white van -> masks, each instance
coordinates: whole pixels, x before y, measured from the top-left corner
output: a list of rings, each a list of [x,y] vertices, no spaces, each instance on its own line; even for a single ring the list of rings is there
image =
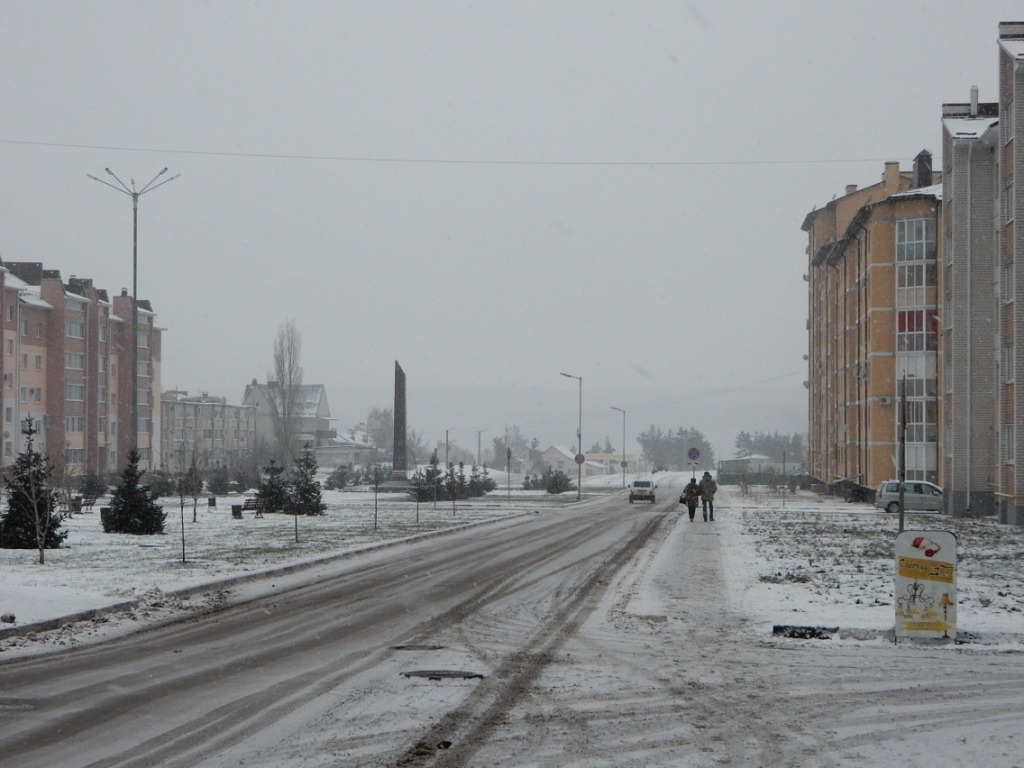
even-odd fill
[[[943,503],[943,490],[938,486],[926,481],[904,481],[904,510],[941,511]],[[890,480],[881,483],[876,492],[875,507],[894,513],[899,513],[899,480]]]

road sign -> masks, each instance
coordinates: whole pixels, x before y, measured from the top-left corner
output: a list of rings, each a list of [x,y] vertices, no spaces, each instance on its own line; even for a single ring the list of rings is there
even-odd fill
[[[690,461],[696,461],[700,458],[700,453],[699,449],[695,447],[690,447],[687,454]]]
[[[574,459],[576,463],[581,465],[581,464],[585,462],[585,456],[581,453],[577,454],[576,453],[575,459]]]

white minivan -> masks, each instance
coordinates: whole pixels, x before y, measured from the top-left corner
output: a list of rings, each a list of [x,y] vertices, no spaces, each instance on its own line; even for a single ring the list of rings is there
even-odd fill
[[[941,511],[943,502],[943,490],[938,486],[926,481],[904,481],[904,510]],[[881,483],[876,492],[875,507],[894,513],[899,513],[899,480],[890,480]]]

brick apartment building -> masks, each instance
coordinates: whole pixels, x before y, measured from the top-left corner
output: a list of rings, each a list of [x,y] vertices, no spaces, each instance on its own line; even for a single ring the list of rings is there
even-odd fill
[[[998,515],[1001,521],[1024,526],[1024,473],[1016,473],[1016,456],[1024,456],[1024,430],[1016,428],[1024,406],[1024,338],[1024,269],[1016,269],[1022,252],[1024,215],[1017,175],[1024,170],[1024,151],[1016,131],[1024,122],[1024,21],[999,24],[999,101],[981,104],[974,88],[969,102],[941,105],[942,155],[941,189],[921,154],[910,173],[900,172],[896,163],[887,164],[881,183],[863,190],[848,186],[846,194],[807,215],[803,227],[809,238],[808,390],[809,394],[808,472],[827,483],[844,477],[870,487],[895,475],[901,422],[898,407],[906,374],[906,472],[908,479],[929,479],[944,486],[945,513],[956,515]]]
[[[906,376],[907,420],[907,478],[937,481],[938,329],[937,243],[941,193],[932,170],[930,153],[920,152],[911,171],[904,173],[896,162],[886,162],[881,182],[863,189],[848,185],[845,194],[807,215],[802,226],[808,234],[809,331],[808,380],[809,402],[808,473],[829,484],[844,478],[869,487],[894,476],[901,389]]]
[[[125,292],[112,298],[90,280],[71,277],[65,283],[57,270],[45,269],[39,262],[11,262],[0,264],[0,315],[2,319],[3,354],[0,358],[2,382],[2,462],[9,465],[26,444],[21,427],[30,416],[36,424],[35,446],[45,453],[57,471],[76,476],[91,472],[106,473],[120,469],[131,445],[131,377],[125,367],[131,365],[132,297]],[[159,399],[161,332],[154,324],[154,314],[148,301],[138,301],[138,428],[137,443],[145,470],[152,466],[155,446],[159,445]]]
[[[234,468],[256,451],[256,406],[228,404],[225,398],[211,396],[206,393],[191,396],[185,391],[174,390],[163,393],[160,411],[162,422],[162,443],[157,465],[168,472],[178,473],[194,465],[202,469],[221,467]]]

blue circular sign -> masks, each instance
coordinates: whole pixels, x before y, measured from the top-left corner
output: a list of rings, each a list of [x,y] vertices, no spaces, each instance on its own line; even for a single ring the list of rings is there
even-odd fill
[[[689,459],[692,461],[696,461],[700,458],[700,453],[699,449],[695,447],[690,447],[687,454]]]

